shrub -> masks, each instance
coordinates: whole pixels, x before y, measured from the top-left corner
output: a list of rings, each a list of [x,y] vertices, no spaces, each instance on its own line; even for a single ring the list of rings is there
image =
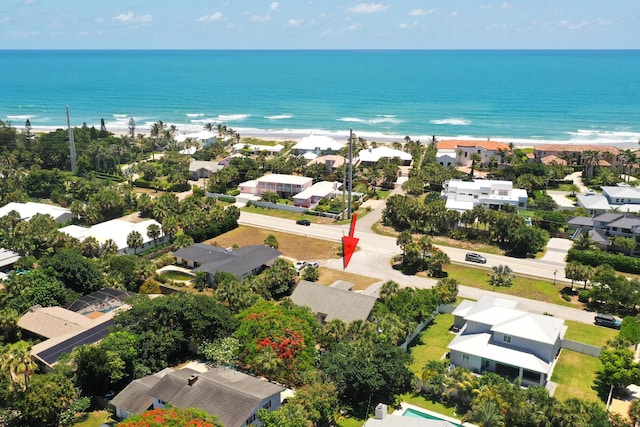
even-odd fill
[[[616,271],[636,274],[640,274],[640,259],[628,256],[593,250],[583,250],[571,249],[568,251],[567,262],[577,261],[583,264],[595,267],[606,264],[612,266]]]
[[[231,196],[223,196],[216,198],[220,201],[230,203],[234,203],[236,202],[236,198]],[[251,205],[249,201],[246,206],[250,206]]]
[[[236,189],[232,189],[227,191],[226,194],[229,196],[236,196],[240,194],[240,190]]]
[[[589,301],[590,295],[590,291],[588,290],[581,290],[578,294],[578,300],[583,303],[587,303]]]
[[[562,294],[562,299],[568,302],[572,301],[571,300],[571,296],[567,294]]]

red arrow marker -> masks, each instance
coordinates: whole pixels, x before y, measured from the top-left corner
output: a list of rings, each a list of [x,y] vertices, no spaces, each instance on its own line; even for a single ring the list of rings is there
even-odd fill
[[[357,246],[359,239],[354,237],[355,227],[356,226],[357,214],[353,214],[352,220],[350,229],[349,236],[343,236],[343,269],[346,269],[355,250]]]

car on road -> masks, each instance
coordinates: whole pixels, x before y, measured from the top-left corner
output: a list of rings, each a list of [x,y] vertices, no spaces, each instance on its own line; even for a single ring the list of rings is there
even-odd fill
[[[485,264],[487,261],[485,257],[477,253],[473,252],[467,252],[465,256],[465,261],[480,263]]]
[[[606,314],[596,314],[594,321],[595,325],[603,326],[616,329],[620,329],[621,325],[621,320],[614,317],[614,316]]]
[[[304,219],[298,219],[295,223],[299,225],[310,226],[311,224],[310,220]]]
[[[310,261],[307,263],[307,267],[312,267],[317,268],[319,267],[319,263],[316,261]]]
[[[299,271],[306,267],[307,265],[306,261],[297,261],[294,266],[297,271]]]

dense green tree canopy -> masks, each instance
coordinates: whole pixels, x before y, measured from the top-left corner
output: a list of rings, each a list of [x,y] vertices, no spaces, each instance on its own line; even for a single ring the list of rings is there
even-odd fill
[[[61,281],[69,288],[79,293],[86,294],[101,289],[104,284],[103,276],[95,261],[84,256],[78,250],[66,249],[61,249],[51,256],[45,258],[40,262],[43,268],[50,267],[56,277]]]

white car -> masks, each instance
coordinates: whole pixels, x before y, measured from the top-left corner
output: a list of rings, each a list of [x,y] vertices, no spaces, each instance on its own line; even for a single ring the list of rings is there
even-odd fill
[[[306,261],[297,261],[294,266],[296,270],[300,271],[302,269],[306,267],[307,265]]]
[[[317,268],[319,267],[319,263],[316,261],[311,261],[307,263],[307,267],[312,267]]]

